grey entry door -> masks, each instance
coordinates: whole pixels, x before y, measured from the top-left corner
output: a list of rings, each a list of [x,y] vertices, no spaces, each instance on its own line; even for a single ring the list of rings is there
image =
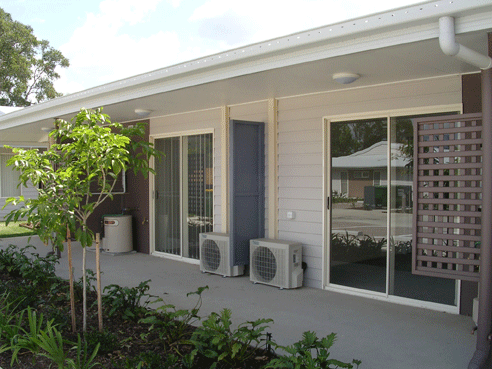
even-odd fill
[[[264,123],[234,120],[230,121],[230,160],[229,164],[230,184],[230,229],[231,247],[230,262],[232,266],[249,264],[249,243],[251,239],[264,238],[265,228],[265,170]]]

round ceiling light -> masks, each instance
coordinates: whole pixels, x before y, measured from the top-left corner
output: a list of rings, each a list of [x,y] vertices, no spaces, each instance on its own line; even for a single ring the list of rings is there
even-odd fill
[[[138,116],[143,117],[147,117],[152,111],[153,110],[143,109],[135,109],[135,112]]]
[[[352,73],[348,73],[342,72],[344,73],[337,73],[333,74],[333,80],[341,84],[348,84],[352,83],[357,80],[360,76],[359,74]]]

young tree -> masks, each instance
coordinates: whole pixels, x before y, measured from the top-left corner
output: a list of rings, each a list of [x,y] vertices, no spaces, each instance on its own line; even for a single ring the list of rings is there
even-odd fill
[[[94,240],[94,234],[87,226],[88,219],[97,207],[107,199],[112,197],[112,192],[122,171],[130,169],[145,176],[153,170],[149,167],[149,157],[160,155],[149,142],[141,139],[145,132],[145,123],[139,123],[130,128],[125,128],[120,124],[111,122],[109,116],[103,113],[101,108],[94,111],[83,109],[69,122],[58,119],[55,123],[55,129],[49,134],[56,142],[45,152],[12,148],[14,155],[7,163],[20,172],[20,180],[24,185],[29,181],[39,187],[39,196],[33,199],[17,198],[8,198],[7,203],[22,204],[20,209],[12,211],[6,218],[6,223],[26,217],[29,222],[37,225],[37,233],[44,242],[50,241],[62,250],[68,232],[81,243],[83,250],[83,273],[84,315],[83,330],[86,330],[85,316],[86,308],[86,274],[85,269],[86,247],[91,246]]]
[[[59,96],[52,83],[61,76],[56,72],[56,67],[69,67],[69,61],[63,56],[61,52],[51,47],[47,40],[38,40],[35,36],[31,27],[13,20],[10,14],[0,8],[0,105],[7,106],[26,106]]]

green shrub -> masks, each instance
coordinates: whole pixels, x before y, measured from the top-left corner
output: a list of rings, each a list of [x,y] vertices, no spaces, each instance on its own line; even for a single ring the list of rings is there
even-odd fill
[[[170,368],[178,363],[179,359],[176,355],[172,354],[166,355],[165,360],[158,354],[154,352],[150,351],[148,352],[144,352],[139,354],[135,357],[131,358],[127,358],[124,363],[124,369],[165,369]]]
[[[150,288],[149,283],[151,280],[143,281],[136,287],[123,287],[113,284],[104,288],[105,293],[102,297],[103,303],[106,306],[111,306],[108,312],[108,316],[111,317],[117,314],[121,314],[122,318],[126,320],[133,320],[146,313],[148,304],[151,302],[151,298],[155,297],[147,292]]]
[[[190,328],[196,321],[200,320],[198,313],[202,304],[202,299],[201,295],[209,286],[199,287],[196,291],[188,293],[187,298],[191,295],[197,295],[198,299],[194,307],[190,310],[182,309],[177,309],[173,304],[167,304],[147,313],[147,317],[140,320],[141,323],[150,324],[149,331],[157,331],[159,335],[160,339],[165,339],[170,342],[177,342],[183,339]],[[161,302],[163,299],[159,299],[154,302]]]
[[[29,284],[24,281],[20,282],[22,283],[16,284],[15,289],[17,295],[22,297],[18,305],[18,310],[23,310],[29,307],[36,308],[45,302],[37,287],[31,284]]]
[[[52,320],[54,326],[61,330],[65,330],[67,327],[71,326],[71,322],[69,318],[69,313],[66,308],[53,306],[54,305],[49,305],[43,307],[44,314]]]
[[[21,328],[15,340],[11,340],[11,344],[12,344],[9,348],[12,352],[11,366],[16,361],[20,351],[25,350],[32,352],[35,355],[39,354],[40,348],[39,343],[37,340],[41,334],[42,330],[42,325],[44,321],[44,317],[41,313],[38,319],[37,312],[29,307],[21,313],[21,319],[24,312],[27,311],[28,323],[27,329]],[[21,324],[24,322],[20,322]]]
[[[25,309],[19,311],[18,307],[22,299],[18,298],[14,299],[7,291],[0,296],[0,343],[1,347],[8,348],[15,344],[22,331],[23,317],[25,313]]]
[[[94,351],[99,345],[99,354],[106,354],[110,353],[114,351],[120,347],[120,343],[116,335],[108,331],[98,332],[100,331],[95,330],[86,333],[84,337],[85,344],[87,345],[89,350]]]
[[[15,278],[21,278],[26,282],[42,289],[47,288],[50,286],[52,280],[56,279],[55,268],[56,264],[59,263],[58,259],[56,255],[47,255],[45,258],[36,253],[32,253],[32,255],[28,255],[28,250],[35,248],[29,245],[20,249],[10,244],[6,249],[0,251],[0,271],[6,272],[11,276]]]
[[[39,351],[38,355],[44,356],[48,358],[58,365],[58,368],[62,369],[65,368],[65,362],[67,358],[67,354],[64,349],[64,344],[69,342],[64,340],[62,336],[60,330],[59,332],[50,320],[47,324],[45,329],[40,331],[38,335],[32,338],[34,344],[38,346],[41,350]]]
[[[88,355],[91,350],[88,346],[88,344],[85,340],[83,346],[80,335],[78,335],[78,341],[76,345],[71,349],[76,351],[76,355],[75,359],[70,358],[65,361],[70,369],[91,369],[97,366],[100,366],[100,364],[93,361],[97,355],[101,344],[97,344],[95,348],[92,350],[92,354]]]
[[[329,350],[333,345],[336,338],[335,332],[321,339],[318,338],[315,332],[308,331],[303,333],[303,339],[289,346],[281,346],[273,343],[276,348],[286,351],[288,355],[282,355],[272,360],[267,364],[266,368],[299,369],[315,369],[320,368],[324,369],[347,368],[353,368],[355,363],[358,367],[362,362],[354,359],[351,363],[345,363],[335,359],[329,359],[330,354]]]
[[[196,329],[189,342],[195,347],[187,360],[192,363],[194,357],[199,354],[213,361],[211,368],[215,368],[219,364],[225,364],[229,367],[236,367],[249,359],[255,354],[255,350],[267,344],[266,335],[263,331],[269,326],[265,325],[274,321],[271,319],[260,319],[240,324],[237,329],[232,329],[231,312],[229,309],[223,309],[220,315],[216,313],[210,314],[208,318],[202,322],[202,326]]]

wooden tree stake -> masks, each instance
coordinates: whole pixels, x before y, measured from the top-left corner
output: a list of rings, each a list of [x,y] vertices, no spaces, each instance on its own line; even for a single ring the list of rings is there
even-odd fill
[[[82,264],[82,268],[83,296],[83,332],[85,333],[87,330],[87,288],[86,267],[86,258],[87,254],[85,245],[81,248],[83,249]]]
[[[72,330],[75,334],[76,330],[76,324],[75,305],[74,286],[73,267],[72,252],[71,241],[71,237],[69,227],[67,224],[67,249],[68,253],[69,273],[70,298],[71,318],[72,326]]]
[[[100,234],[96,232],[96,267],[97,289],[98,312],[99,331],[103,333],[103,326],[102,305],[102,296],[101,287],[100,264]]]

